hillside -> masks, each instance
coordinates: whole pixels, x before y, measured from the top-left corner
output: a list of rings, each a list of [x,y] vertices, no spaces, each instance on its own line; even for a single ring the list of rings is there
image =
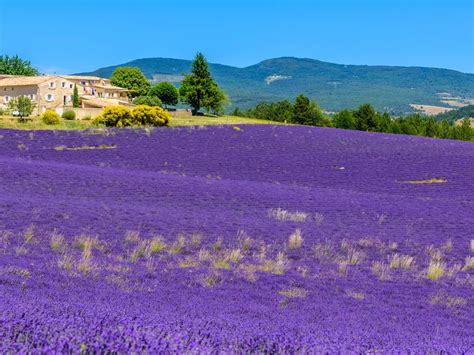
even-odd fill
[[[458,109],[440,114],[435,116],[436,119],[441,120],[445,119],[449,121],[450,122],[454,122],[454,121],[466,118],[474,118],[474,105],[467,105],[469,106],[462,107]]]
[[[463,98],[474,98],[474,75],[445,69],[414,67],[344,65],[329,63],[311,59],[285,57],[266,60],[251,66],[240,68],[218,64],[211,64],[210,68],[218,83],[223,86],[231,100],[230,109],[234,107],[247,108],[261,101],[273,101],[287,98],[292,99],[299,94],[303,93],[318,100],[323,108],[330,111],[356,106],[365,102],[370,102],[379,110],[386,110],[396,114],[412,111],[410,104],[417,104],[447,106],[441,99],[440,92]],[[166,58],[146,58],[95,70],[86,74],[109,77],[117,66],[135,66],[140,68],[149,79],[157,81],[164,80],[179,82],[182,74],[188,72],[192,61]]]

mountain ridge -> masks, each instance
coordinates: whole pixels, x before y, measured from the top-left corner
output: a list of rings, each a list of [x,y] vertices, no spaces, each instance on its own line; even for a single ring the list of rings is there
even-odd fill
[[[440,92],[460,100],[474,98],[474,74],[449,69],[414,66],[362,65],[332,63],[310,58],[300,58],[287,56],[263,60],[258,63],[244,67],[238,67],[216,63],[210,63],[210,69],[217,82],[224,88],[230,99],[229,109],[236,107],[247,108],[263,101],[272,101],[286,99],[292,99],[301,93],[305,94],[318,101],[322,107],[330,111],[354,107],[365,102],[371,102],[377,109],[397,113],[405,113],[414,110],[409,106],[412,102],[417,104],[447,106],[441,99]],[[137,59],[121,64],[100,68],[94,71],[78,74],[110,77],[117,66],[136,66],[151,80],[158,81],[171,78],[176,82],[191,69],[192,60],[159,57]]]

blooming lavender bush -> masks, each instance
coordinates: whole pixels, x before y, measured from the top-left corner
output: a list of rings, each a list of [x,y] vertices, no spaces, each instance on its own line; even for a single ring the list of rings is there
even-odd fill
[[[0,130],[0,351],[5,352],[290,352],[416,352],[441,351],[462,353],[472,351],[474,273],[472,268],[474,219],[474,144],[465,142],[292,126],[247,126],[240,131],[227,127],[207,127],[35,132]]]

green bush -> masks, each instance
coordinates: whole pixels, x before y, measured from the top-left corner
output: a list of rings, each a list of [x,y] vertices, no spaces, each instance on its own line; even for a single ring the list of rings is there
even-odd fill
[[[138,97],[137,97],[133,100],[133,104],[138,105],[157,106],[162,107],[162,102],[158,97],[150,96],[140,96]]]
[[[61,123],[61,119],[59,115],[59,114],[52,110],[48,109],[42,114],[41,118],[42,122],[48,125],[56,125]]]
[[[74,111],[68,110],[66,111],[64,111],[62,115],[62,118],[68,120],[75,120],[76,116],[76,113]]]
[[[99,124],[105,125],[107,127],[124,127],[133,125],[132,117],[131,116],[131,112],[129,108],[124,106],[109,106],[105,107],[100,116],[98,116],[94,119],[94,123]]]
[[[135,125],[158,126],[164,126],[168,124],[170,119],[170,116],[168,112],[157,106],[153,106],[153,107],[145,105],[140,105],[135,107],[134,107],[131,113],[133,121]]]
[[[83,117],[82,120],[87,121],[89,121],[93,118],[89,115],[87,115]]]

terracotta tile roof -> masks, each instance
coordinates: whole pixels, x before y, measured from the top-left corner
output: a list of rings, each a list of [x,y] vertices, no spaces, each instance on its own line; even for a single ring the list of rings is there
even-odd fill
[[[109,85],[93,84],[92,87],[103,89],[109,90],[124,91],[128,91],[127,89],[123,88],[117,86]]]
[[[88,95],[83,95],[82,98],[83,103],[90,106],[99,107],[103,108],[104,107],[115,105],[124,105],[129,106],[129,103],[125,101],[116,99],[98,98]]]
[[[56,78],[58,76],[12,76],[10,77],[6,77],[0,80],[0,86],[24,86],[37,85],[46,81]]]
[[[102,78],[95,76],[85,76],[67,75],[60,75],[61,77],[72,80],[98,80],[96,81],[105,80],[109,80],[107,79]]]

